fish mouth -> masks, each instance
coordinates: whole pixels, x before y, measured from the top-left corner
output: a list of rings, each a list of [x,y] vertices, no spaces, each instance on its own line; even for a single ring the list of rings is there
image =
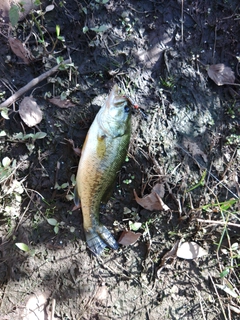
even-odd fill
[[[127,104],[132,105],[131,100],[124,96],[117,96],[116,98],[115,96],[114,103],[115,106],[120,106],[118,107],[125,105],[123,104]]]
[[[122,107],[126,105],[132,106],[133,105],[132,101],[128,96],[124,95],[121,94],[120,89],[117,84],[115,84],[110,93],[108,99],[107,98],[106,105],[107,109],[109,109],[113,106],[118,107]]]

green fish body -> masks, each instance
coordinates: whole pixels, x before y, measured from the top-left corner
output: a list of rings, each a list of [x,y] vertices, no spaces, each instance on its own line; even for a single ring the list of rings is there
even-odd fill
[[[113,184],[120,169],[125,159],[130,139],[131,129],[131,115],[130,108],[132,104],[128,98],[118,94],[119,90],[117,85],[115,85],[109,95],[104,105],[97,114],[89,130],[84,143],[78,168],[76,180],[76,192],[75,196],[81,201],[81,208],[83,216],[83,223],[87,244],[90,250],[96,255],[100,255],[106,246],[116,249],[118,248],[118,244],[108,229],[99,222],[99,209],[101,201],[108,193]]]

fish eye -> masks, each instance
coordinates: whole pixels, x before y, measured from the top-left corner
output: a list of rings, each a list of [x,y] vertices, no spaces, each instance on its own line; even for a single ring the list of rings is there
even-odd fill
[[[127,114],[130,110],[129,106],[127,104],[124,108],[124,109]]]

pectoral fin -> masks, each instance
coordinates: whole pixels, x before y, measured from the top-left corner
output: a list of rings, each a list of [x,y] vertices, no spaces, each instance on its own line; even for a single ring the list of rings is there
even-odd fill
[[[80,207],[80,200],[78,195],[77,186],[77,184],[74,189],[74,202],[75,206]]]

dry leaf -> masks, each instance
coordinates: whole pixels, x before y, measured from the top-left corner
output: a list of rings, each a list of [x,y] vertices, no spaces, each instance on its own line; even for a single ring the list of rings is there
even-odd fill
[[[196,243],[194,242],[183,242],[178,248],[177,253],[177,257],[185,259],[190,259],[190,260],[204,256],[208,254],[206,250],[205,250]]]
[[[29,50],[23,45],[21,41],[15,38],[10,37],[8,38],[9,44],[10,46],[15,55],[16,55],[21,58],[24,62],[24,63],[29,64],[32,58],[32,56]]]
[[[171,250],[166,253],[162,258],[161,261],[161,266],[163,266],[165,264],[167,260],[176,258],[177,254],[177,252],[180,240],[177,240]]]
[[[49,12],[53,10],[54,9],[54,5],[52,4],[50,5],[49,5],[45,8],[45,12]]]
[[[20,116],[24,122],[27,126],[32,127],[36,125],[41,122],[42,118],[42,112],[35,100],[34,98],[30,97],[25,97],[22,101],[19,106],[19,112]]]
[[[133,190],[136,202],[144,208],[151,211],[158,210],[163,210],[165,211],[170,210],[168,206],[162,201],[161,197],[165,196],[164,195],[164,188],[162,184],[157,183],[153,188],[150,194],[143,197],[144,198],[139,198],[135,190]]]
[[[119,238],[118,243],[123,245],[126,246],[134,244],[139,238],[142,234],[141,233],[137,233],[130,231],[123,231]]]
[[[229,305],[229,308],[233,311],[238,314],[240,314],[240,309],[238,307],[231,305]]]
[[[53,104],[61,108],[66,108],[73,107],[76,105],[72,103],[69,99],[63,100],[62,101],[60,97],[55,97],[47,100],[49,101]]]
[[[106,300],[108,296],[108,291],[106,285],[103,285],[99,287],[96,293],[94,298],[98,300]]]
[[[23,311],[21,319],[26,320],[44,320],[48,318],[46,312],[46,307],[48,299],[50,295],[50,292],[40,293],[42,292],[38,292],[30,296]]]
[[[235,78],[234,73],[231,69],[223,64],[217,64],[215,65],[210,65],[207,70],[208,74],[209,77],[219,86],[226,84],[230,84],[235,82]]]
[[[161,263],[157,271],[157,277],[160,278],[160,274],[162,270],[166,264],[167,261],[171,259],[171,263],[175,260],[177,256],[177,252],[180,241],[181,240],[177,240],[171,250],[169,251],[165,254],[164,255],[161,260]]]
[[[234,298],[237,298],[238,296],[238,294],[232,289],[228,286],[227,285],[223,285],[215,284],[216,286],[217,287],[224,291],[228,294]]]
[[[79,205],[74,205],[74,206],[71,211],[73,211],[77,210],[81,208],[81,207],[80,203]]]
[[[202,156],[203,159],[206,163],[207,161],[207,156],[199,147],[196,142],[191,142],[190,140],[186,139],[184,139],[183,142],[184,145],[189,151],[192,155],[194,157],[199,155]]]
[[[1,18],[4,18],[6,25],[9,21],[9,12],[12,5],[18,5],[19,9],[19,21],[22,21],[29,13],[32,9],[38,9],[36,8],[40,6],[40,4],[42,5],[39,0],[38,2],[40,3],[38,4],[35,3],[38,1],[32,0],[7,0],[0,0],[0,14]],[[1,28],[3,27],[1,24]]]
[[[81,156],[81,152],[83,150],[77,147],[75,147],[74,141],[71,139],[67,139],[65,138],[64,140],[68,141],[71,145],[74,152],[77,156]]]

